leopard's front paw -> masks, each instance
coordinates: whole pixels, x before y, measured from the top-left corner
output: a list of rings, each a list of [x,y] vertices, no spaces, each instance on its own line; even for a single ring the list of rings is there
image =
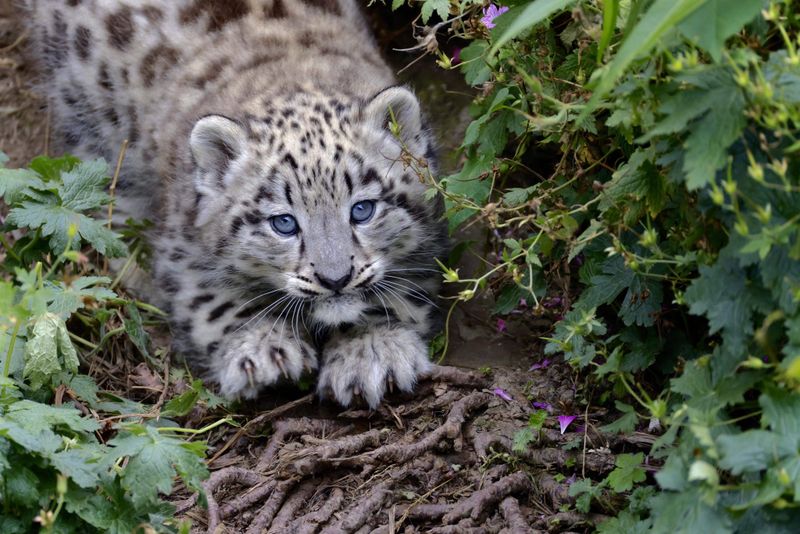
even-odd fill
[[[323,362],[318,381],[318,393],[323,397],[333,396],[342,406],[349,406],[354,396],[363,396],[371,408],[377,407],[386,391],[387,383],[393,383],[402,391],[411,392],[415,386],[417,377],[431,368],[427,347],[417,333],[406,329],[379,328],[356,338],[337,340],[323,350]]]
[[[295,381],[299,379],[304,370],[313,370],[318,367],[315,352],[306,342],[291,335],[250,331],[230,340],[214,360],[213,371],[214,377],[220,386],[220,393],[227,398],[254,398],[263,387],[274,384],[282,377]]]

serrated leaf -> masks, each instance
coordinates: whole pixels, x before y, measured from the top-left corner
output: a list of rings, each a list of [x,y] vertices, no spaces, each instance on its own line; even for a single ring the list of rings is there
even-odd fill
[[[125,306],[126,316],[123,322],[126,333],[143,356],[148,357],[150,356],[148,349],[149,336],[144,328],[142,318],[135,303],[129,302]]]
[[[63,183],[59,190],[59,195],[64,207],[73,211],[82,212],[94,210],[108,203],[110,199],[105,190],[105,186],[108,181],[108,167],[103,159],[86,162],[82,162],[68,171],[62,173],[61,178]]]
[[[459,67],[464,75],[466,83],[474,87],[484,83],[489,80],[492,74],[488,64],[483,56],[488,48],[488,42],[481,40],[475,40],[466,47],[462,49],[460,55],[461,63]]]
[[[422,22],[426,24],[434,12],[444,21],[448,19],[450,4],[450,0],[424,0],[421,9]]]
[[[57,315],[49,313],[33,318],[33,325],[30,331],[30,335],[25,345],[25,363],[23,376],[30,380],[31,387],[35,389],[40,387],[61,371],[77,372],[79,361],[75,350],[71,342],[63,319]]]
[[[123,257],[127,252],[125,245],[119,240],[120,236],[95,220],[54,203],[46,204],[36,202],[26,201],[10,211],[6,221],[20,228],[41,229],[43,237],[50,237],[50,246],[53,251],[60,254],[65,251],[68,243],[68,232],[71,225],[75,225],[81,238],[85,240],[102,254],[111,257]]]
[[[43,180],[48,181],[58,180],[62,173],[70,170],[80,163],[80,159],[70,155],[66,155],[56,158],[52,158],[45,156],[40,156],[33,159],[28,167],[38,174]]]
[[[698,45],[707,51],[717,63],[721,60],[723,47],[727,38],[740,31],[742,27],[754,18],[763,6],[763,0],[706,0],[704,4],[682,22],[679,26],[680,31],[690,39],[694,40]]]
[[[776,433],[763,430],[751,430],[735,435],[722,435],[717,440],[717,445],[720,452],[720,460],[719,465],[724,469],[730,470],[732,474],[737,475],[747,472],[758,472],[764,469],[777,458],[781,458],[793,453],[797,446]]]
[[[48,305],[48,311],[60,315],[65,321],[76,311],[83,308],[87,299],[98,302],[102,302],[109,299],[116,298],[116,293],[105,287],[93,287],[99,285],[110,285],[112,280],[107,277],[85,276],[73,280],[68,286],[64,281],[52,286],[53,290],[52,299]]]
[[[619,493],[632,490],[634,484],[644,481],[646,477],[644,469],[641,466],[645,456],[642,452],[636,454],[622,454],[618,455],[615,462],[616,468],[608,475],[607,480],[610,486],[614,491]]]
[[[141,505],[154,501],[159,493],[167,494],[171,492],[174,477],[179,474],[189,489],[200,490],[200,482],[207,477],[208,472],[202,460],[205,445],[201,443],[189,443],[167,436],[159,434],[157,430],[151,427],[146,427],[142,435],[117,438],[110,443],[118,448],[116,452],[131,456],[122,476],[122,486],[131,493],[131,498],[135,505]]]
[[[6,204],[10,206],[23,199],[27,191],[32,189],[36,189],[40,190],[47,189],[47,185],[43,182],[35,172],[25,169],[0,169],[0,196]]]
[[[80,447],[54,453],[47,456],[52,466],[70,479],[79,486],[85,488],[91,488],[96,486],[104,469],[102,465],[98,463],[103,454],[99,446],[91,446],[84,444]]]
[[[607,425],[601,427],[602,432],[628,434],[633,432],[638,421],[638,418],[634,408],[629,405],[616,400],[615,403],[616,409],[623,413],[621,417],[615,421]]]

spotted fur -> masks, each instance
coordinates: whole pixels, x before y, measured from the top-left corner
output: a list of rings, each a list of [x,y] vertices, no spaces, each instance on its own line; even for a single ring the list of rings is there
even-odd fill
[[[230,397],[252,397],[284,376],[296,381],[304,370],[320,368],[318,390],[345,405],[360,394],[375,407],[389,382],[411,391],[418,375],[429,367],[425,340],[434,328],[437,279],[431,260],[443,253],[445,240],[439,204],[424,200],[425,189],[406,162],[408,152],[434,169],[431,138],[423,127],[418,101],[408,89],[399,86],[379,55],[354,0],[29,0],[36,40],[47,76],[45,86],[67,149],[80,156],[114,160],[124,140],[130,142],[117,189],[117,216],[156,220],[154,273],[158,295],[170,314],[177,347]],[[375,202],[372,217],[363,223],[351,218],[351,208],[360,201]],[[273,223],[278,215],[292,215],[300,231],[283,236]],[[401,130],[392,135],[389,125],[395,120]]]

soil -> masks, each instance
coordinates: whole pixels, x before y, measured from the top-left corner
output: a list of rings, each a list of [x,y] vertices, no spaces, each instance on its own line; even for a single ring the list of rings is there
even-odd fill
[[[531,362],[540,360],[531,321],[511,321],[501,333],[491,317],[491,296],[485,296],[457,309],[452,320],[450,347],[443,366],[421,382],[413,395],[390,395],[376,411],[359,408],[344,410],[295,389],[280,389],[256,403],[240,407],[242,427],[221,427],[208,435],[210,479],[205,483],[207,506],[179,487],[170,498],[178,506],[178,517],[191,518],[194,531],[221,532],[506,532],[510,533],[588,531],[604,517],[602,507],[587,515],[575,513],[568,484],[577,477],[603,478],[614,467],[614,453],[635,451],[652,441],[647,434],[624,438],[602,434],[597,427],[608,420],[604,411],[586,409],[579,378],[566,365],[556,363],[528,372]],[[27,33],[13,16],[14,8],[5,2],[0,3],[0,147],[11,159],[9,166],[25,165],[34,155],[46,154],[51,145],[46,102],[31,90],[36,74],[28,53]],[[469,119],[466,109],[472,95],[457,72],[443,73],[427,56],[403,72],[403,79],[412,82],[431,114],[432,125],[442,143],[445,171],[458,166],[457,144]],[[534,442],[520,452],[513,450],[514,434],[527,427],[533,401],[547,403],[552,411]],[[409,46],[410,26],[402,14],[380,19],[378,37],[383,47]],[[197,427],[219,416],[199,408],[182,423]],[[556,415],[579,415],[565,433],[560,430]],[[460,237],[481,243],[483,230],[475,225]],[[115,367],[135,370],[123,383],[137,382],[136,371],[148,375],[133,363]],[[394,55],[391,60],[400,68],[418,57]],[[465,273],[480,268],[478,261],[467,257],[462,266]],[[157,373],[154,396],[166,396]],[[550,321],[539,322],[543,334]],[[441,43],[452,51],[455,43]],[[373,9],[385,14],[385,5]],[[612,496],[602,501],[613,504]]]

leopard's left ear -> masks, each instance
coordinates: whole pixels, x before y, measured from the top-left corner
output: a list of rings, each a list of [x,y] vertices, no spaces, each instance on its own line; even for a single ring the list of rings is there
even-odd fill
[[[395,132],[404,144],[416,144],[422,132],[422,120],[419,102],[414,94],[408,88],[396,86],[385,89],[372,98],[365,106],[362,111],[362,119],[375,128],[392,132],[393,123],[399,126],[399,132]]]

